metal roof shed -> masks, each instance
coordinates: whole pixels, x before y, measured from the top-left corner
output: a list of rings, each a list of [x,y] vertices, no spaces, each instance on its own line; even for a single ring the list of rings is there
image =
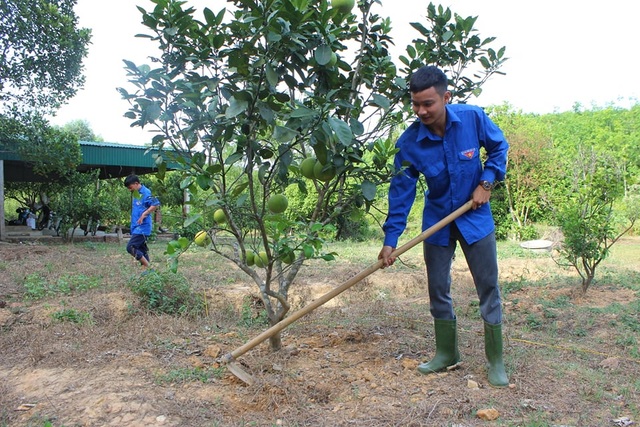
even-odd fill
[[[83,159],[76,169],[80,172],[85,172],[100,169],[100,179],[121,178],[133,173],[140,175],[156,172],[157,168],[153,154],[158,153],[158,150],[143,146],[101,142],[79,141]],[[5,233],[4,226],[4,183],[8,181],[13,182],[43,182],[50,178],[40,176],[34,173],[30,164],[21,159],[18,154],[5,148],[0,145],[0,239],[4,238]],[[173,169],[169,163],[167,169]]]

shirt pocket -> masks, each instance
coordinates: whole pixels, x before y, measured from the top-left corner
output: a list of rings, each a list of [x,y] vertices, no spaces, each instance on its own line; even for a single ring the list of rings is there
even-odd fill
[[[463,149],[458,152],[457,174],[460,179],[474,184],[474,189],[479,179],[482,168],[480,155],[480,151],[478,147],[472,147],[474,148]]]
[[[425,161],[422,166],[421,171],[426,178],[429,179],[435,178],[442,174],[445,170],[445,166],[444,162],[440,161],[432,162]]]

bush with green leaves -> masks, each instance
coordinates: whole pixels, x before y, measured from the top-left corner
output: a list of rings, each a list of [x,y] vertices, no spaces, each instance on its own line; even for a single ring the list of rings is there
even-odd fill
[[[558,260],[558,264],[572,266],[582,278],[581,290],[586,293],[594,279],[596,270],[600,263],[609,255],[610,249],[625,233],[631,230],[638,216],[637,206],[632,210],[626,210],[627,215],[622,215],[615,210],[616,203],[624,194],[623,170],[619,166],[618,162],[606,153],[597,153],[593,148],[582,148],[576,157],[573,167],[571,191],[562,205],[557,208],[557,220],[564,237],[560,250],[562,260]]]
[[[143,308],[150,312],[161,314],[177,315],[182,316],[200,316],[205,312],[204,299],[201,295],[193,290],[190,286],[186,278],[181,274],[168,271],[163,272],[149,271],[146,274],[133,278],[129,286],[133,293],[138,297]]]

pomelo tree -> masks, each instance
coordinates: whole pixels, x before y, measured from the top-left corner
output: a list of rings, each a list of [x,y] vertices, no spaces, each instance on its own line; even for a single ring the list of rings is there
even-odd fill
[[[420,27],[453,51],[458,43],[466,54],[450,59],[433,56],[427,61],[420,43],[403,58],[406,72],[401,74],[391,57],[391,22],[373,11],[382,4],[379,0],[364,0],[348,13],[332,7],[329,1],[289,0],[229,0],[230,8],[217,11],[206,8],[200,13],[183,1],[151,0],[155,7],[149,11],[139,7],[150,41],[158,45],[160,54],[147,65],[124,61],[134,90],[120,89],[122,96],[132,104],[127,114],[133,121],[132,125],[155,129],[153,143],[163,154],[157,158],[161,179],[167,158],[181,165],[182,185],[195,208],[184,224],[199,222],[216,232],[210,248],[243,270],[258,285],[271,325],[281,321],[289,310],[288,294],[291,284],[305,260],[316,258],[331,260],[335,254],[325,252],[324,239],[332,233],[332,222],[336,215],[357,214],[375,202],[379,187],[393,175],[394,138],[409,114],[406,73],[425,63],[435,63],[456,74],[454,81],[475,62],[475,73],[496,73],[504,57],[487,49],[486,42],[474,35],[473,22],[451,13],[449,9],[433,8],[432,28]],[[274,214],[268,207],[268,200],[290,188],[304,193],[313,188],[318,195],[316,204],[305,216],[287,209]],[[178,258],[192,243],[186,238],[169,243],[167,252],[175,269]],[[211,220],[211,213],[222,208],[227,220],[221,223]],[[280,335],[270,338],[273,349],[281,347]]]

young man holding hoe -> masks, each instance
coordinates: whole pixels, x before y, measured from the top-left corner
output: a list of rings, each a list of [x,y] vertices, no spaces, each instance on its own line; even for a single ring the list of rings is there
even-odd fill
[[[406,226],[407,218],[415,198],[416,184],[420,174],[424,175],[427,185],[423,215],[423,231],[472,199],[472,208],[453,222],[426,239],[423,245],[430,301],[430,311],[434,320],[436,351],[432,360],[418,365],[418,372],[425,374],[440,371],[460,361],[456,320],[451,295],[451,266],[456,244],[460,244],[475,284],[480,303],[480,310],[484,325],[485,353],[489,363],[488,382],[495,387],[503,387],[509,384],[503,361],[502,324],[502,307],[499,287],[495,227],[489,203],[491,192],[496,182],[503,180],[506,172],[508,144],[502,132],[479,107],[462,104],[449,104],[452,94],[447,90],[448,82],[446,75],[436,67],[426,66],[419,69],[411,76],[410,85],[412,107],[418,119],[405,130],[396,143],[398,150],[394,161],[397,173],[390,182],[388,215],[383,228],[385,234],[384,245],[378,256],[384,267],[391,266],[395,260],[391,255]],[[480,152],[481,147],[486,151],[486,160],[482,164]]]

